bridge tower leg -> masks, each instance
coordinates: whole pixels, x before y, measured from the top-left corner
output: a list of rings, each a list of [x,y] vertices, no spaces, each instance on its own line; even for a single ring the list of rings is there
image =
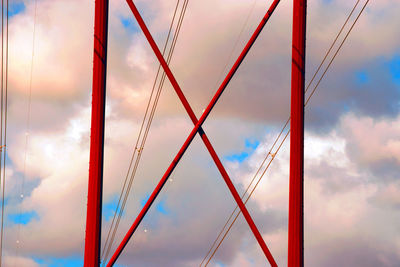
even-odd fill
[[[305,67],[306,28],[306,12],[307,0],[294,0],[293,9],[292,55],[291,93],[291,113],[290,156],[289,202],[288,248],[288,267],[300,267],[304,266],[304,240],[303,225],[304,220],[303,216],[304,212],[303,195],[304,149],[304,107]]]
[[[92,83],[92,104],[91,127],[89,172],[88,193],[85,241],[84,267],[98,267],[100,264],[101,224],[102,214],[102,195],[103,173],[104,134],[105,112],[106,82],[107,54],[108,20],[108,11],[109,5],[108,0],[95,0],[94,38],[93,80]]]

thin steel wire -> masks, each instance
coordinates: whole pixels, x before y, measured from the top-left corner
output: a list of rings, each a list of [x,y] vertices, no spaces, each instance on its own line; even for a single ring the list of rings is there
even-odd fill
[[[347,39],[349,35],[354,27],[359,18],[365,9],[370,0],[367,0],[356,18],[351,27],[345,36],[343,40],[336,51],[322,75],[318,81],[316,85],[309,96],[308,97],[305,103],[305,105],[307,105],[310,99],[314,94],[316,90],[326,73],[330,67],[332,63],[336,57],[338,53],[342,47],[344,43]]]
[[[165,78],[165,73],[163,73],[157,91],[152,107],[143,137],[140,145],[138,148],[138,140],[135,147],[135,151],[138,151],[136,160],[133,168],[131,173],[129,182],[125,191],[125,195],[119,210],[116,208],[116,215],[118,211],[117,221],[116,219],[114,227],[105,255],[103,262],[103,265],[105,265],[108,256],[115,238],[116,232],[118,228],[120,220],[122,216],[129,194],[141,157],[154,116],[163,86]],[[182,24],[188,2],[188,0],[185,0],[179,17],[175,32],[171,46],[169,51],[167,61],[169,65],[177,40]],[[170,35],[175,20],[175,16],[179,2],[178,0],[170,27],[167,39],[165,43],[163,51],[164,56],[167,47]],[[152,95],[161,69],[160,64],[157,73],[153,86]],[[146,115],[148,111],[148,107],[146,111]],[[126,185],[127,180],[126,180],[124,185]],[[144,124],[143,120],[142,127]]]
[[[0,267],[2,266],[3,245],[4,227],[5,202],[5,188],[6,166],[7,144],[7,128],[8,106],[8,42],[8,36],[9,36],[8,32],[9,26],[8,28],[9,16],[9,1],[7,0],[6,5],[6,51],[5,74],[5,88],[4,111],[4,142],[2,145],[2,154],[4,158],[3,160],[2,173],[2,199],[1,222],[0,245]]]
[[[250,9],[244,21],[240,31],[238,35],[227,59],[225,63],[218,76],[218,78],[215,83],[213,88],[217,88],[217,87],[222,79],[224,73],[227,68],[229,63],[233,56],[234,52],[237,47],[242,36],[246,27],[248,24],[250,18],[253,13],[257,0],[254,0]]]
[[[360,11],[358,15],[350,28],[328,64],[313,90],[308,97],[305,106],[306,106],[318,87],[343,45],[353,28],[356,23],[363,12],[369,1],[367,0],[363,7]],[[308,85],[305,91],[306,93],[314,80],[331,51],[342,32],[360,1],[361,0],[357,0],[357,1],[340,30],[316,71],[313,76]],[[251,192],[247,198],[245,203],[246,203],[256,188],[263,177],[265,173],[274,159],[275,159],[276,155],[290,132],[290,128],[281,142],[279,146],[277,151],[273,153],[271,159]],[[252,180],[243,195],[244,196],[248,191],[255,178],[264,164],[269,155],[271,155],[271,152],[276,143],[279,139],[282,133],[290,121],[290,116],[276,139],[267,155],[264,159]],[[230,230],[241,212],[239,211],[232,222],[215,249],[209,258],[205,265],[206,267],[215,254]],[[228,219],[223,228],[219,233],[216,239],[212,245],[210,249],[200,265],[204,262],[207,257],[219,238],[225,230],[227,225],[234,214],[237,210],[237,205],[235,209],[231,214]]]
[[[281,148],[284,142],[287,138],[290,132],[290,129],[286,134],[282,141],[279,145],[277,149],[274,154],[275,156],[271,158],[267,166],[264,170],[262,174],[258,180],[256,184],[253,188],[249,195],[246,199],[244,203],[245,204],[247,204],[248,201],[254,192],[259,183],[267,170],[275,157]],[[224,234],[221,240],[216,247],[204,266],[207,266],[221,245],[223,241],[224,240],[236,221],[239,216],[241,212],[239,209],[234,219],[230,225],[227,230]]]
[[[2,0],[1,9],[2,12],[1,17],[1,85],[0,110],[1,108],[0,115],[0,150],[0,179],[1,181],[2,167],[2,162],[3,154],[2,150],[3,146],[3,96],[4,84],[3,80],[4,68],[4,0]],[[0,257],[2,253],[2,251],[1,250],[0,253]],[[0,186],[3,186],[2,182]],[[0,261],[0,267],[1,265],[1,259]]]
[[[23,167],[23,174],[22,178],[21,187],[20,197],[22,202],[24,196],[24,192],[26,173],[26,166],[29,143],[30,127],[31,114],[32,96],[33,74],[34,67],[35,45],[36,34],[37,12],[37,0],[35,0],[34,5],[34,17],[33,26],[32,45],[31,64],[30,68],[29,89],[28,99],[27,116],[26,128],[25,139],[24,160]],[[16,252],[16,258],[18,258],[20,245],[20,229],[22,225],[18,224],[17,229]],[[21,220],[22,213],[20,209],[19,214],[19,220]],[[15,261],[13,265],[16,265]]]
[[[122,197],[125,191],[128,180],[129,175],[131,171],[133,161],[135,157],[137,152],[139,151],[138,146],[146,120],[150,105],[152,101],[156,83],[157,82],[160,70],[160,66],[159,66],[153,85],[149,99],[146,108],[143,120],[142,121],[137,140],[136,141],[135,147],[133,152],[125,179],[123,185],[115,211],[107,236],[101,255],[102,255],[103,257],[106,246],[107,246],[111,231],[114,226],[115,219],[118,211],[119,210]],[[164,54],[170,35],[172,27],[175,17],[179,2],[179,0],[178,0],[175,9],[173,17],[171,22],[170,29],[168,33],[167,39],[164,46],[163,53]]]

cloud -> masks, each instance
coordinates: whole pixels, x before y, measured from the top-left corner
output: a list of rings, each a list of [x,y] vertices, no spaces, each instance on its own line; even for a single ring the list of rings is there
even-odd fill
[[[398,82],[394,79],[391,64],[398,53],[398,18],[399,3],[393,0],[372,1],[307,109],[306,169],[306,218],[306,262],[311,266],[336,266],[345,264],[339,260],[341,255],[354,265],[370,264],[395,267],[400,260],[400,240],[394,237],[397,230],[394,222],[399,220],[398,183],[399,158],[398,151]],[[17,225],[10,220],[6,224],[6,265],[13,261],[15,244],[19,235],[21,260],[18,266],[42,266],[53,259],[82,259],[85,226],[90,128],[90,99],[92,60],[93,2],[40,0],[38,4],[37,30],[32,89],[32,102],[25,174],[24,163],[27,117],[27,103],[32,43],[33,2],[24,2],[26,8],[10,20],[10,112],[7,190],[7,210],[10,214],[35,212],[36,216],[23,225]],[[283,0],[207,121],[204,128],[228,170],[239,192],[243,192],[289,113],[290,89],[291,2]],[[196,137],[154,205],[122,255],[119,263],[152,266],[193,266],[199,263],[235,205],[231,196],[200,139]],[[157,67],[157,61],[123,0],[110,1],[110,21],[104,180],[104,202],[111,211],[123,182]],[[257,1],[254,6],[248,1],[207,1],[190,2],[171,67],[196,114],[200,115],[215,91],[216,87],[260,20],[270,2]],[[167,80],[116,239],[119,242],[141,208],[141,202],[153,189],[193,126]],[[286,265],[289,151],[287,145],[282,148],[248,205],[249,209],[279,264]],[[307,78],[308,80],[353,4],[348,1],[309,1]],[[241,215],[236,225],[216,255],[214,266],[264,266],[266,260]],[[138,1],[138,7],[160,47],[165,39],[174,7],[171,1],[158,0],[154,2]],[[229,155],[246,155],[239,161],[229,162]],[[20,198],[20,185],[25,175],[24,198]],[[111,221],[104,219],[103,224],[103,238]],[[259,141],[257,146],[246,145],[246,140]],[[121,25],[125,19],[129,19],[129,28]],[[359,73],[364,73],[368,79],[357,79]]]
[[[81,27],[81,25],[93,25],[92,16],[87,16],[87,10],[93,7],[89,2],[81,3],[77,1],[54,1],[38,1],[36,23],[34,27],[34,0],[26,4],[26,11],[18,16],[12,17],[10,21],[10,81],[15,93],[24,94],[28,91],[32,54],[32,50],[34,46],[33,66],[32,95],[33,99],[49,99],[64,102],[68,99],[74,98],[83,92],[83,87],[89,89],[89,79],[84,76],[90,68],[92,56],[90,46],[92,42],[88,37],[92,36],[91,27]],[[80,20],[71,20],[71,15],[78,16]],[[34,43],[32,31],[35,26],[35,38]],[[76,64],[78,60],[82,64]]]
[[[398,163],[400,163],[400,158],[398,136],[400,130],[398,118],[381,120],[375,120],[370,117],[365,117],[361,119],[351,114],[343,119],[344,130],[343,134],[353,141],[347,148],[350,154],[364,164],[369,165],[382,160],[394,160]]]
[[[29,258],[25,257],[20,257],[10,256],[6,255],[3,259],[4,259],[4,265],[7,266],[11,266],[15,265],[23,267],[32,267],[41,266],[33,260]]]

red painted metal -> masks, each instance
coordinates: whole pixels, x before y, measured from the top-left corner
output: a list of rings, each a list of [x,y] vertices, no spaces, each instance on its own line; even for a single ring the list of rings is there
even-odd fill
[[[289,214],[288,237],[288,267],[297,267],[304,266],[304,250],[303,245],[304,241],[303,226],[304,219],[303,216],[304,211],[303,204],[303,187],[304,143],[304,91],[305,81],[304,77],[305,71],[306,26],[306,10],[307,0],[294,0],[293,13],[292,60],[291,100],[291,118],[290,153],[290,170],[289,193]]]
[[[176,166],[193,139],[198,131],[223,177],[227,185],[240,208],[243,214],[267,258],[272,266],[277,266],[263,239],[241,199],[217,155],[207,137],[201,128],[202,125],[221,95],[255,41],[279,2],[279,0],[274,1],[250,39],[228,74],[198,121],[196,117],[168,66],[161,54],[132,0],[127,0],[127,2],[154,51],[184,106],[192,120],[195,126],[171,164],[151,195],[121,243],[107,265],[109,267],[114,264],[129,240],[152,204],[170,175]]]
[[[89,168],[88,195],[85,244],[84,267],[95,267],[100,265],[101,223],[102,197],[103,169],[104,135],[104,125],[106,86],[107,48],[108,22],[108,0],[95,0],[94,38],[93,82],[92,85],[92,106],[91,129],[90,157]]]

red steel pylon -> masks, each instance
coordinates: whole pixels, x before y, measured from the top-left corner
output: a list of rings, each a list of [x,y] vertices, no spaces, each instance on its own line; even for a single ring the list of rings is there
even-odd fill
[[[100,263],[100,255],[102,207],[103,160],[104,146],[104,135],[106,83],[107,51],[108,23],[108,0],[95,0],[95,7],[94,38],[93,80],[92,89],[92,107],[91,128],[90,151],[88,195],[85,244],[84,267],[98,267]]]
[[[288,267],[297,267],[304,266],[304,250],[303,245],[304,241],[303,226],[303,215],[304,211],[303,202],[304,144],[304,112],[305,60],[306,36],[306,8],[307,0],[294,0],[293,13],[292,51],[291,105],[290,163],[289,198],[289,213],[288,236]]]
[[[100,260],[102,187],[103,163],[105,96],[107,52],[108,18],[108,0],[95,0],[95,20],[92,111],[88,198],[85,247],[85,256],[84,267],[99,266]],[[294,0],[292,62],[291,124],[289,211],[289,219],[288,266],[303,266],[303,172],[304,150],[304,87],[305,53],[306,13],[306,0]],[[158,48],[132,0],[126,0],[172,84],[177,94],[195,126],[178,153],[158,184],[109,262],[107,266],[113,265],[142,220],[172,172],[198,132],[205,144],[239,207],[271,265],[277,266],[263,239],[205,133],[202,126],[212,109],[225,89],[275,9],[280,0],[274,0],[267,12],[211,101],[198,120]]]

